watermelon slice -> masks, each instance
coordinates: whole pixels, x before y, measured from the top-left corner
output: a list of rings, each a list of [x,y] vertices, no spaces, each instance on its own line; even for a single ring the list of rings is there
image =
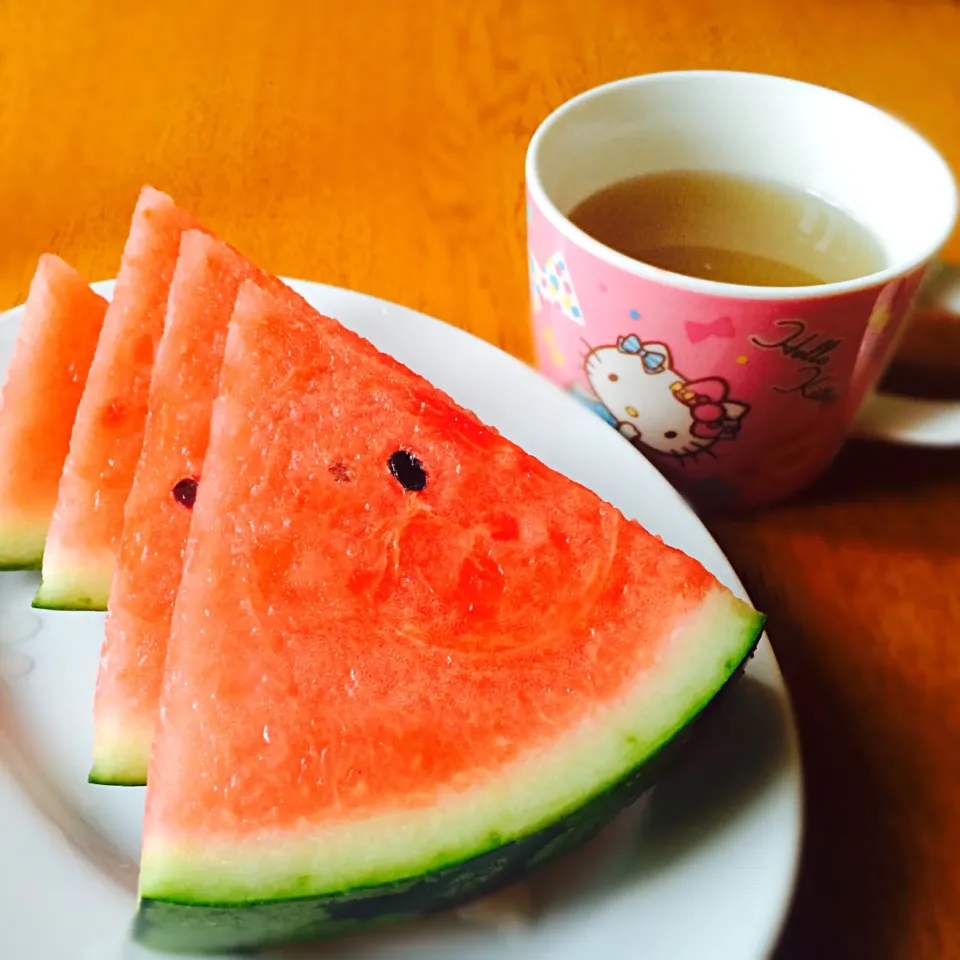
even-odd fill
[[[167,307],[165,328],[154,364],[143,447],[125,510],[125,521],[109,603],[95,699],[94,759],[90,779],[93,783],[145,784],[174,600],[181,575],[184,548],[189,531],[192,501],[208,441],[211,409],[216,393],[227,328],[240,283],[247,278],[292,297],[297,296],[274,278],[263,273],[222,242],[199,230],[184,232]]]
[[[107,306],[74,269],[53,254],[42,255],[30,287],[0,404],[0,569],[39,569],[57,497],[58,484],[68,452],[71,432]]]
[[[33,606],[49,608],[105,610],[123,523],[123,511],[140,453],[147,410],[147,400],[155,350],[162,334],[167,298],[183,231],[196,225],[165,195],[145,186],[137,204],[114,291],[78,410],[42,564],[42,585]]]
[[[231,325],[173,621],[147,790],[137,932],[151,946],[177,950],[224,950],[331,934],[444,907],[494,888],[590,835],[644,788],[658,761],[752,653],[762,617],[721,586],[699,563],[665,545],[590,492],[545,467],[369,343],[304,307],[284,304],[248,281],[241,287]]]

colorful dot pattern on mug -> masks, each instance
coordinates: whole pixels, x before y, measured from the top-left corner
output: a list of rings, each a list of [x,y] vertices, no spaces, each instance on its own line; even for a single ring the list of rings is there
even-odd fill
[[[531,251],[530,258],[530,267],[532,278],[532,286],[535,297],[546,302],[559,305],[562,313],[581,326],[584,322],[583,313],[565,262],[562,254],[558,252],[549,257],[541,270]]]

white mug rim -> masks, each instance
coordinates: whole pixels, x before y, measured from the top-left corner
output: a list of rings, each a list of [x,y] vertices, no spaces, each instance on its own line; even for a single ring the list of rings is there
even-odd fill
[[[932,262],[952,234],[957,219],[958,195],[956,180],[944,158],[928,140],[899,118],[867,102],[827,87],[777,75],[743,71],[711,70],[683,70],[652,73],[624,78],[594,87],[564,102],[541,122],[528,145],[525,162],[526,183],[534,203],[554,228],[578,246],[607,264],[650,281],[696,293],[734,299],[781,300],[809,300],[824,299],[879,286],[908,275]],[[951,210],[945,228],[925,246],[922,253],[902,259],[876,272],[852,279],[803,287],[786,287],[743,285],[693,277],[658,268],[627,256],[600,242],[572,223],[547,194],[538,172],[538,161],[542,142],[551,129],[570,111],[589,100],[603,97],[620,88],[637,86],[667,78],[707,78],[734,76],[807,88],[849,101],[861,108],[874,112],[907,135],[918,138],[942,166],[951,189],[945,200]]]

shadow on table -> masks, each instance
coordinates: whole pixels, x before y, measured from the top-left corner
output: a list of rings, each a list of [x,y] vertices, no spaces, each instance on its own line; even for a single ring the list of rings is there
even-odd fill
[[[960,543],[955,532],[960,521],[960,501],[955,494],[960,476],[960,449],[906,447],[851,439],[828,471],[809,487],[787,500],[742,516],[705,515],[704,520],[744,576],[751,570],[750,551],[763,542],[769,545],[779,532],[809,534],[828,545],[861,542],[885,549],[919,550],[936,555],[960,554]]]
[[[826,675],[810,651],[812,644],[799,625],[784,620],[776,633],[781,664],[794,697],[801,740],[806,792],[805,838],[801,868],[794,903],[773,960],[807,960],[812,957],[893,960],[905,956],[910,919],[909,891],[916,878],[916,865],[911,862],[912,842],[891,818],[889,770],[902,768],[909,737],[883,736],[891,732],[875,714],[866,715],[845,686],[856,680]],[[895,694],[906,710],[917,714],[923,707],[902,691]],[[902,775],[911,778],[910,765]],[[898,684],[899,677],[892,677],[889,684]]]
[[[891,497],[899,500],[913,498],[944,486],[946,482],[960,480],[960,448],[932,448],[910,447],[874,441],[850,440],[829,470],[809,487],[791,500],[789,505],[798,507],[844,503],[852,500],[861,501],[866,498]]]

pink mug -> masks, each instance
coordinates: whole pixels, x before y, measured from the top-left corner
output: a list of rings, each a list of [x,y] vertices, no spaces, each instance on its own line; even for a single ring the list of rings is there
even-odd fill
[[[947,164],[927,142],[902,122],[867,104],[828,89],[774,76],[718,71],[649,74],[604,85],[572,99],[546,118],[533,137],[526,158],[530,282],[538,370],[597,411],[698,505],[734,508],[754,506],[788,496],[825,470],[850,432],[915,445],[960,444],[960,402],[931,402],[873,393],[892,356],[913,300],[956,222],[957,190]],[[819,193],[853,214],[882,244],[889,266],[871,276],[810,287],[743,286],[684,276],[636,261],[598,242],[572,224],[567,215],[583,198],[612,183],[647,172],[702,169],[773,181]],[[960,269],[940,264],[935,281],[922,291],[944,308],[960,308]]]

